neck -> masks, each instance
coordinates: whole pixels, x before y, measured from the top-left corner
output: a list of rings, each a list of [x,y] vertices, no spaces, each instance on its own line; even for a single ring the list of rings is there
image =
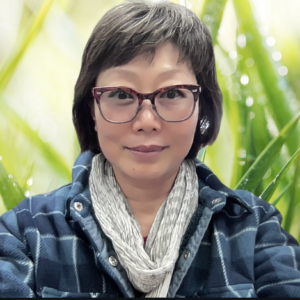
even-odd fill
[[[167,197],[172,188],[177,175],[177,173],[169,177],[164,180],[157,180],[157,182],[152,182],[150,185],[148,181],[144,183],[140,181],[132,181],[124,177],[117,173],[115,173],[115,177],[131,208],[131,209],[141,228],[141,232],[143,237],[148,236],[152,225],[155,219],[157,213],[160,207],[164,201]]]

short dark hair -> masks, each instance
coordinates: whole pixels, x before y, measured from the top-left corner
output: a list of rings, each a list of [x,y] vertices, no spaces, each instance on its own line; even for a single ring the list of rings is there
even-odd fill
[[[91,116],[91,109],[93,102],[91,88],[95,86],[99,73],[109,68],[123,65],[129,62],[138,55],[147,53],[153,58],[157,47],[166,42],[170,42],[179,49],[179,62],[187,62],[195,74],[198,83],[202,89],[199,100],[199,115],[193,143],[185,159],[194,159],[201,148],[214,142],[219,132],[222,115],[222,95],[216,78],[215,61],[212,40],[208,29],[194,13],[185,7],[168,1],[153,3],[142,1],[130,1],[111,8],[100,20],[93,31],[84,50],[80,73],[76,83],[73,107],[73,120],[82,152],[90,150],[96,153],[101,153],[94,122]]]

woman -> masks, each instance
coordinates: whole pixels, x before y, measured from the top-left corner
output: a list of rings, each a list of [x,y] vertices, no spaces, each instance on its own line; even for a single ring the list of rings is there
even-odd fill
[[[199,148],[214,142],[218,134],[222,113],[222,96],[216,80],[215,65],[212,42],[207,28],[192,12],[182,6],[167,2],[151,4],[140,1],[120,4],[107,12],[96,26],[85,48],[81,69],[75,89],[73,119],[82,151],[74,165],[72,183],[49,194],[30,197],[2,216],[0,226],[0,292],[2,297],[78,297],[82,296],[101,297],[243,297],[300,296],[300,253],[297,241],[280,227],[281,217],[275,208],[245,191],[233,191],[223,185],[205,165],[196,159]]]

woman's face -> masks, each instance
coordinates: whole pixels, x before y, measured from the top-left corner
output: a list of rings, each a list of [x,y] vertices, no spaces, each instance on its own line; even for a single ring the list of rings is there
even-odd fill
[[[198,118],[198,102],[192,116],[187,120],[177,123],[168,123],[159,118],[153,109],[149,100],[144,100],[142,106],[141,110],[133,121],[123,124],[113,124],[106,121],[101,115],[95,101],[94,100],[95,122],[95,129],[97,132],[99,143],[105,157],[109,160],[113,167],[117,179],[122,178],[128,181],[134,180],[137,184],[156,184],[177,174],[180,165],[188,153],[192,145]],[[193,72],[186,63],[178,63],[179,53],[176,47],[169,42],[157,48],[154,58],[151,63],[145,55],[138,56],[125,65],[108,69],[100,73],[96,82],[96,87],[116,87],[121,86],[131,88],[141,93],[151,93],[162,87],[180,84],[197,84],[196,78]],[[165,147],[162,151],[151,157],[141,157],[128,149],[142,145],[156,145]]]

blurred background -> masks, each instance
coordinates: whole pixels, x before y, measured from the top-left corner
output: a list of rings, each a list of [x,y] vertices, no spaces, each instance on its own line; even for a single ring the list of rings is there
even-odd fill
[[[22,198],[41,193],[46,193],[70,182],[72,166],[80,151],[72,121],[72,106],[74,86],[79,73],[83,49],[94,27],[103,14],[112,7],[124,1],[116,0],[0,0],[0,176],[0,214],[12,207]],[[228,187],[235,188],[239,181],[255,160],[283,127],[299,113],[300,87],[300,23],[299,18],[300,0],[186,0],[172,1],[186,6],[195,12],[210,29],[215,47],[218,76],[224,99],[224,115],[220,134],[215,144],[206,149],[205,162]],[[296,160],[280,183],[272,199],[284,217],[284,227],[300,240],[300,220],[296,217],[300,210],[299,160]],[[259,184],[253,191],[258,197],[299,148],[299,125],[297,125],[271,166],[261,176]],[[11,189],[15,189],[16,196],[13,200]],[[203,159],[203,152],[199,157]]]

